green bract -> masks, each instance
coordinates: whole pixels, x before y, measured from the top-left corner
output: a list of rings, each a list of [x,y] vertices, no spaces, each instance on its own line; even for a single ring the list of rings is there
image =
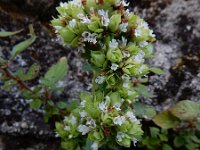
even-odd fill
[[[140,121],[136,118],[132,107],[138,96],[138,92],[135,90],[137,86],[131,82],[132,78],[142,77],[148,73],[150,69],[145,63],[145,58],[150,56],[152,52],[151,42],[155,41],[155,36],[149,28],[147,23],[142,19],[127,9],[128,4],[123,0],[75,0],[64,3],[61,3],[57,9],[59,14],[60,15],[52,20],[52,25],[58,34],[63,40],[67,44],[79,49],[88,59],[89,63],[91,63],[93,74],[94,72],[92,93],[83,92],[80,97],[81,101],[79,106],[73,110],[69,115],[64,118],[63,122],[57,123],[56,128],[57,133],[62,139],[62,148],[69,150],[74,150],[79,148],[84,149],[83,143],[87,141],[92,141],[91,149],[95,150],[111,142],[125,147],[130,147],[132,141],[135,144],[143,133],[141,129]],[[90,142],[87,142],[87,147]]]

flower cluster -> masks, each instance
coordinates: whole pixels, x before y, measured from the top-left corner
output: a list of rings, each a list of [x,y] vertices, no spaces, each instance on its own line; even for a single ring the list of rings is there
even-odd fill
[[[152,50],[151,42],[155,41],[155,36],[145,21],[126,8],[129,4],[123,0],[74,0],[66,3],[61,3],[59,7],[57,7],[59,14],[58,18],[52,19],[52,25],[58,34],[63,40],[67,44],[79,49],[83,49],[84,54],[95,69],[93,70],[94,74],[93,93],[82,93],[80,106],[72,111],[70,115],[64,119],[63,123],[57,123],[57,133],[62,137],[64,147],[69,150],[73,150],[77,145],[77,141],[83,142],[85,138],[93,142],[91,148],[95,150],[107,143],[114,140],[116,144],[126,147],[130,147],[131,141],[135,144],[139,139],[142,134],[141,126],[139,121],[135,116],[132,106],[138,96],[131,79],[144,76],[149,72],[149,68],[147,64],[145,64],[145,58],[151,56]]]

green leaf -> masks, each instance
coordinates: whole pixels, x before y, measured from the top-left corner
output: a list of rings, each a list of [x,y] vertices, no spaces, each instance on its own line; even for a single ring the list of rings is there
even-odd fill
[[[160,129],[155,127],[150,127],[150,133],[152,138],[155,138],[159,135]]]
[[[27,81],[35,79],[38,75],[39,73],[40,67],[35,64],[33,64],[29,69],[27,73],[23,73],[25,72],[21,69],[17,70],[17,72],[15,73],[16,77],[17,75],[19,79],[23,81]]]
[[[189,120],[196,119],[200,114],[200,105],[199,103],[188,100],[183,100],[185,101],[181,101],[175,105],[175,106],[170,109],[170,112],[175,116],[182,120]]]
[[[83,67],[83,71],[84,71],[87,72],[85,71],[92,72],[93,70],[93,66],[91,64],[87,63],[83,64],[83,65],[82,69]]]
[[[30,107],[33,109],[37,109],[41,106],[42,102],[40,99],[36,99],[35,101],[34,99],[32,103],[30,103]]]
[[[29,28],[30,31],[29,31],[31,35],[32,36],[28,39],[24,41],[19,43],[13,47],[11,54],[11,59],[13,59],[20,53],[26,49],[36,40],[36,35],[35,37],[34,31],[32,25],[30,25]]]
[[[66,106],[68,106],[66,102],[60,101],[55,104],[57,105],[59,109],[64,109],[68,107]]]
[[[1,31],[0,33],[0,37],[6,37],[14,35],[20,33],[23,29],[13,32],[5,31]]]
[[[41,84],[42,84],[48,87],[49,86],[55,86],[55,83],[59,81],[60,80],[62,80],[67,73],[68,69],[68,66],[66,57],[62,57],[58,62],[58,63],[55,64],[51,67],[50,68],[45,75],[41,80]]]
[[[168,111],[163,111],[165,112],[162,112],[155,116],[153,120],[155,124],[161,127],[161,128],[168,129],[176,127],[179,123],[179,119],[174,116]]]
[[[168,137],[164,134],[159,134],[159,137],[161,141],[167,142],[168,141]]]
[[[147,98],[152,98],[156,96],[154,95],[153,94],[149,92],[147,87],[141,84],[139,84],[135,89],[137,92]]]
[[[72,101],[68,104],[67,105],[67,111],[70,112],[75,109],[79,106],[79,101],[78,100],[74,100]]]
[[[175,147],[179,148],[180,147],[184,145],[185,143],[184,137],[183,139],[181,136],[176,136],[173,142],[174,142]]]
[[[7,63],[6,59],[5,61],[1,56],[0,59],[0,65],[3,65]]]
[[[166,73],[162,70],[158,68],[154,67],[153,67],[149,69],[150,71],[156,74],[162,75]]]
[[[140,102],[136,102],[135,104],[134,102],[134,108],[137,116],[144,118],[151,119],[156,115],[156,111],[155,110],[152,106],[147,105]]]
[[[173,150],[171,146],[167,144],[163,144],[162,150]]]

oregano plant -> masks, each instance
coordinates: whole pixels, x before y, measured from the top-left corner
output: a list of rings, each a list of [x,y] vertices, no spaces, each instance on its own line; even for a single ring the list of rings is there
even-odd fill
[[[160,69],[151,68],[145,63],[145,59],[152,56],[152,44],[155,40],[155,36],[146,22],[127,8],[129,4],[123,0],[74,0],[69,2],[61,3],[57,10],[59,15],[51,21],[52,25],[60,38],[66,44],[79,51],[82,56],[88,60],[93,74],[92,87],[92,92],[82,92],[80,96],[80,104],[67,115],[64,117],[62,122],[56,122],[56,128],[57,136],[61,137],[62,141],[61,145],[65,150],[88,149],[96,150],[101,147],[107,146],[113,149],[119,145],[125,147],[131,147],[131,141],[135,145],[143,133],[141,126],[140,120],[135,117],[134,104],[141,92],[149,95],[141,89],[145,89],[141,82],[146,80],[146,75],[151,71],[160,74],[164,73]],[[134,80],[137,80],[134,85]]]

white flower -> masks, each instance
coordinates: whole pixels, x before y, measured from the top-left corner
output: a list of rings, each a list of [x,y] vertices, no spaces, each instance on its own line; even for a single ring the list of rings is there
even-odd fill
[[[157,35],[153,34],[153,30],[150,30],[149,33],[150,36],[155,38],[156,36]]]
[[[144,59],[143,59],[145,55],[146,54],[142,51],[141,51],[135,56],[134,61],[134,62],[139,63],[143,63],[144,61]]]
[[[118,111],[122,110],[121,109],[120,106],[121,108],[121,104],[120,103],[116,103],[114,106],[114,108]]]
[[[70,120],[69,119],[69,123],[72,123],[70,124],[75,125],[77,122],[77,118],[73,116],[72,116]]]
[[[95,81],[97,84],[101,84],[105,81],[105,77],[103,76],[98,76],[95,80]]]
[[[85,16],[81,13],[77,15],[80,20],[81,18],[81,23],[87,24],[91,23],[91,20],[86,16]]]
[[[109,17],[108,16],[108,11],[105,11],[101,9],[102,10],[98,10],[98,13],[101,17],[101,22],[103,26],[108,26],[110,21]]]
[[[130,111],[126,113],[127,116],[131,121],[137,123],[135,124],[140,124],[140,122],[133,113],[133,112]]]
[[[91,35],[90,33],[90,38],[89,42],[94,43],[92,44],[96,44],[97,43],[96,36],[97,38],[97,34],[96,33],[92,33]]]
[[[123,85],[124,88],[129,88],[130,86],[128,82],[124,82]]]
[[[96,121],[93,119],[89,117],[87,117],[87,120],[86,125],[89,125],[89,127],[94,128],[96,127]]]
[[[114,49],[118,48],[118,41],[117,43],[116,39],[112,39],[109,43],[109,48]]]
[[[64,129],[66,131],[70,131],[70,127],[69,126],[65,126]]]
[[[72,1],[71,1],[73,5],[80,7],[82,6],[82,1],[80,0],[74,0]]]
[[[115,117],[113,121],[115,123],[113,124],[120,125],[121,126],[124,122],[125,124],[126,118],[123,116],[117,116],[119,117]]]
[[[87,113],[84,111],[83,111],[79,113],[82,119],[83,118],[87,116]]]
[[[76,19],[73,19],[69,21],[69,26],[72,28],[74,28],[76,24]]]
[[[58,30],[62,29],[64,27],[62,26],[54,26],[54,27],[58,33]]]
[[[98,150],[98,144],[99,143],[95,142],[91,145],[91,149],[94,150]]]
[[[90,42],[94,44],[96,44],[97,43],[96,36],[97,38],[97,34],[96,33],[92,33],[92,34],[89,32],[86,31],[82,33],[83,39],[84,37],[83,41]]]
[[[119,65],[115,63],[112,63],[111,68],[111,70],[116,71],[118,69]]]
[[[128,90],[128,96],[132,95],[134,93],[132,91]]]
[[[142,74],[145,68],[145,66],[143,65],[141,66],[140,67],[138,70],[139,73]]]
[[[124,13],[125,16],[129,16],[130,12],[129,8],[128,10],[127,8]]]
[[[66,116],[65,116],[63,121],[66,122],[70,121],[68,120],[70,119]]]
[[[70,139],[74,136],[70,134],[68,137]]]
[[[136,143],[139,141],[134,137],[132,138],[133,144],[136,148]]]
[[[80,104],[81,108],[84,108],[85,106],[86,100],[82,100]]]
[[[122,79],[126,81],[129,81],[131,79],[129,75],[125,74],[123,76],[122,74]]]
[[[117,0],[116,6],[118,6],[122,5],[126,7],[127,6],[129,6],[129,2],[128,4],[125,0]]]
[[[125,58],[129,58],[130,57],[130,53],[127,51],[122,51],[123,57]]]
[[[110,101],[110,97],[107,95],[105,98],[106,101]]]
[[[126,38],[122,36],[122,38],[121,43],[124,48],[127,44],[127,39]]]
[[[117,132],[117,137],[116,135],[117,141],[122,142],[123,138],[125,137],[125,133],[121,132]]]
[[[135,36],[138,37],[142,35],[142,31],[141,28],[136,28],[135,32]]]
[[[149,27],[148,23],[144,21],[140,23],[140,26],[146,29],[150,28]]]
[[[122,32],[127,32],[128,22],[126,23],[121,23],[119,26],[119,27]]]
[[[60,2],[59,6],[60,5],[62,7],[67,7],[68,5],[68,3],[66,2],[62,3],[64,2]]]
[[[110,19],[107,17],[102,17],[101,22],[103,26],[107,27],[109,25]]]
[[[86,135],[90,130],[90,128],[85,125],[82,125],[82,124],[78,126],[77,130],[83,134],[81,135]]]
[[[101,102],[99,105],[99,109],[104,112],[107,112],[107,106],[105,102]]]
[[[59,137],[61,136],[57,133],[59,132],[55,132],[55,137]]]
[[[143,41],[139,43],[139,46],[142,47],[142,48],[147,46],[148,44],[148,42],[144,41]]]
[[[108,10],[106,11],[102,9],[100,10],[98,10],[98,14],[101,16],[108,16]]]

